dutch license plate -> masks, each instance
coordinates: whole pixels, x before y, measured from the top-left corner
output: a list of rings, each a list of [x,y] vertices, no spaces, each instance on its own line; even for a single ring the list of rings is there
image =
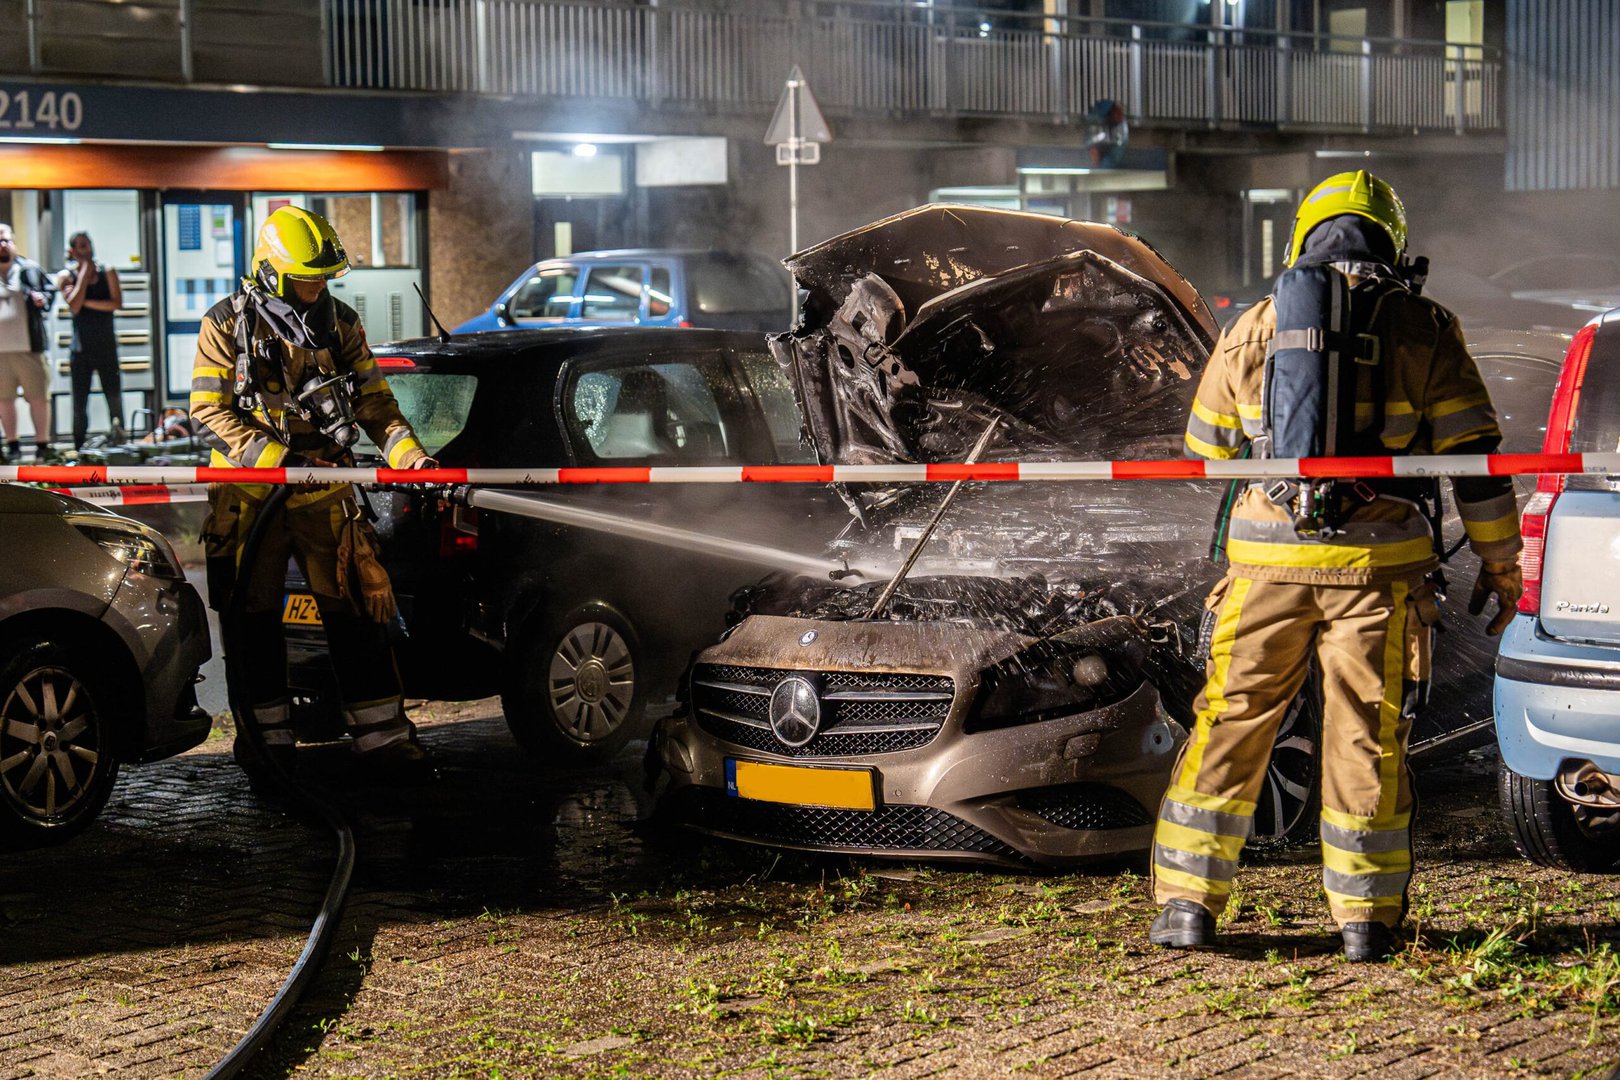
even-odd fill
[[[876,771],[871,769],[792,766],[726,759],[727,792],[729,796],[783,804],[872,811],[876,809]]]
[[[284,624],[318,626],[322,624],[314,597],[309,594],[294,593],[286,595],[282,620]]]

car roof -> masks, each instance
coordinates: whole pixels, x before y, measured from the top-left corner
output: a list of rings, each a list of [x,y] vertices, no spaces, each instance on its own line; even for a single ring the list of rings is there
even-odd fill
[[[770,258],[757,252],[713,249],[672,249],[632,248],[582,252],[539,260],[535,265],[544,265],[550,263],[588,262],[628,259],[681,259],[702,256]]]
[[[556,326],[542,328],[452,335],[447,342],[435,336],[377,344],[372,348],[377,358],[406,358],[436,364],[446,362],[479,365],[515,361],[527,363],[559,363],[577,354],[596,350],[666,352],[674,348],[685,349],[721,348],[766,351],[766,337],[762,332],[697,328]]]

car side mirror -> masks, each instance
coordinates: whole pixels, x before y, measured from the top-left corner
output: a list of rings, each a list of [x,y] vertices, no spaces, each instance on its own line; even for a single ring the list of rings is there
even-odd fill
[[[508,306],[504,301],[496,303],[494,307],[494,313],[498,321],[503,322],[511,322],[510,318]]]

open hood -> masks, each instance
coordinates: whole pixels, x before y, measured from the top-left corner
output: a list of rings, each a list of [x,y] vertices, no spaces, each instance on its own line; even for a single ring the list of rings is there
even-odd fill
[[[823,462],[847,464],[959,460],[992,416],[1000,416],[1004,429],[986,458],[1162,457],[1177,454],[1189,401],[1216,335],[1216,323],[1192,286],[1146,243],[1110,226],[979,207],[931,205],[912,210],[829,240],[785,261],[808,295],[801,325],[770,340],[773,353],[789,372],[805,414],[809,436]]]

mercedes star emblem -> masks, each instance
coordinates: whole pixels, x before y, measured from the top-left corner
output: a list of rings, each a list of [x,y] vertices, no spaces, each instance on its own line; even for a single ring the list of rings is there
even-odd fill
[[[813,629],[804,632],[799,639],[799,644],[801,647],[808,646],[814,642],[818,636],[818,632]]]
[[[769,705],[769,720],[776,738],[784,745],[795,748],[804,746],[817,735],[820,723],[820,702],[814,686],[805,678],[795,676],[786,678],[779,682],[772,693]]]

